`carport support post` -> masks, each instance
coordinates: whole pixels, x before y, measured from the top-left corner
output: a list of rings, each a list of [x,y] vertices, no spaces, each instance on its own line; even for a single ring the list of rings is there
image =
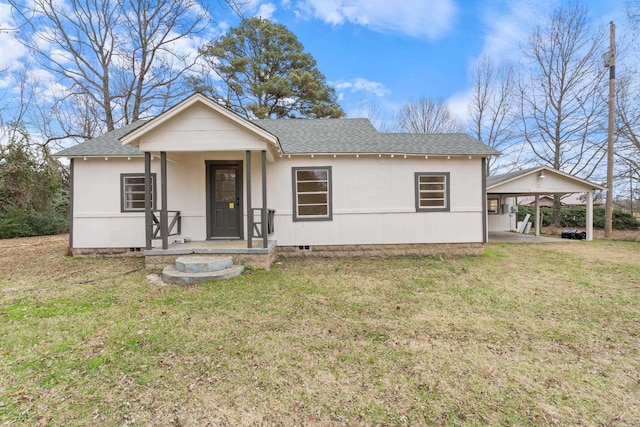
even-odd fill
[[[539,196],[537,193],[535,196],[535,236],[540,236],[540,230],[542,226],[541,221],[540,211]]]
[[[593,191],[588,191],[587,194],[586,218],[586,240],[589,241],[593,240]]]

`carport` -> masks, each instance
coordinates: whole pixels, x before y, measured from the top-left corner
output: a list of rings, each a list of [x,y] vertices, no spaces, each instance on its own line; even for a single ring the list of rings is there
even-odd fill
[[[516,223],[515,219],[517,212],[516,198],[524,196],[535,196],[535,214],[533,220],[536,236],[540,236],[540,195],[563,195],[573,193],[585,193],[586,219],[586,240],[593,240],[593,190],[606,190],[603,187],[560,171],[544,166],[488,177],[486,190],[487,202],[487,229],[491,232],[509,231],[515,229]]]

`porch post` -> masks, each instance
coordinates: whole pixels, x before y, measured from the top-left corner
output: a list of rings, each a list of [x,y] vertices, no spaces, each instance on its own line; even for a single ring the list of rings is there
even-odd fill
[[[268,231],[267,216],[268,212],[267,203],[267,175],[266,171],[267,159],[266,150],[262,150],[261,155],[262,153],[262,207],[261,218],[262,226],[261,226],[263,237],[263,248],[268,248]]]
[[[488,240],[488,227],[487,204],[487,193],[486,189],[487,181],[487,168],[486,164],[487,160],[486,158],[482,158],[481,164],[482,172],[481,184],[482,188],[482,218],[483,238],[482,242],[487,244]]]
[[[162,249],[168,249],[168,214],[167,187],[167,165],[166,152],[162,151],[161,154],[161,177],[162,185],[161,183],[162,201],[162,206],[160,214],[160,223],[162,239]]]
[[[252,176],[251,171],[251,151],[247,150],[246,153],[246,179],[247,183],[246,185],[247,199],[246,203],[247,215],[247,248],[252,248],[253,226],[252,198],[251,189]]]
[[[151,152],[144,152],[145,180],[145,227],[146,245],[146,249],[148,250],[152,249],[152,236],[153,232],[152,223],[152,218],[151,181]]]
[[[590,241],[593,240],[593,190],[587,192],[586,220],[586,240]]]
[[[70,174],[70,185],[69,208],[69,252],[72,256],[73,252],[72,250],[73,248],[73,228],[74,206],[74,158],[70,158],[70,164],[69,168]]]
[[[540,236],[540,231],[542,224],[541,225],[540,211],[539,196],[537,193],[535,196],[535,236]]]

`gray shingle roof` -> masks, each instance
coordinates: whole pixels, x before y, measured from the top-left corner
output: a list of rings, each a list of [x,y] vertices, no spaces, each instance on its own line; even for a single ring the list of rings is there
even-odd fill
[[[499,155],[499,152],[479,142],[470,136],[462,133],[448,134],[418,134],[378,133],[368,119],[286,119],[284,120],[253,120],[255,124],[278,137],[284,154],[302,154],[325,153],[334,154],[349,153],[358,154],[375,153],[437,155]],[[136,148],[122,145],[120,138],[144,124],[146,121],[139,121],[59,152],[55,156],[139,156],[143,154]]]
[[[135,156],[142,156],[143,154],[138,148],[127,145],[123,145],[119,139],[147,122],[140,120],[92,139],[83,142],[71,147],[62,150],[54,155],[63,157],[86,156],[110,156],[114,157]]]
[[[523,176],[537,169],[542,168],[539,166],[535,167],[511,172],[499,175],[491,176],[487,177],[487,187],[491,187],[493,186],[512,179],[521,176]]]
[[[299,119],[295,120],[253,120],[257,125],[276,135],[279,139],[285,154],[338,153],[385,153],[435,155],[499,155],[499,152],[479,142],[470,136],[462,133],[442,134],[420,134],[378,133],[368,119]]]

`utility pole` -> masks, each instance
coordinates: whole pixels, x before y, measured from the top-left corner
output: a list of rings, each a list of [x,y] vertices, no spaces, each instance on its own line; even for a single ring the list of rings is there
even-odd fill
[[[609,68],[609,86],[608,109],[608,135],[607,158],[607,183],[605,213],[604,239],[612,239],[613,201],[613,180],[614,158],[614,128],[615,124],[614,120],[615,108],[615,62],[616,58],[615,37],[615,25],[612,20],[610,23],[610,48],[608,52],[603,55],[605,66]]]

